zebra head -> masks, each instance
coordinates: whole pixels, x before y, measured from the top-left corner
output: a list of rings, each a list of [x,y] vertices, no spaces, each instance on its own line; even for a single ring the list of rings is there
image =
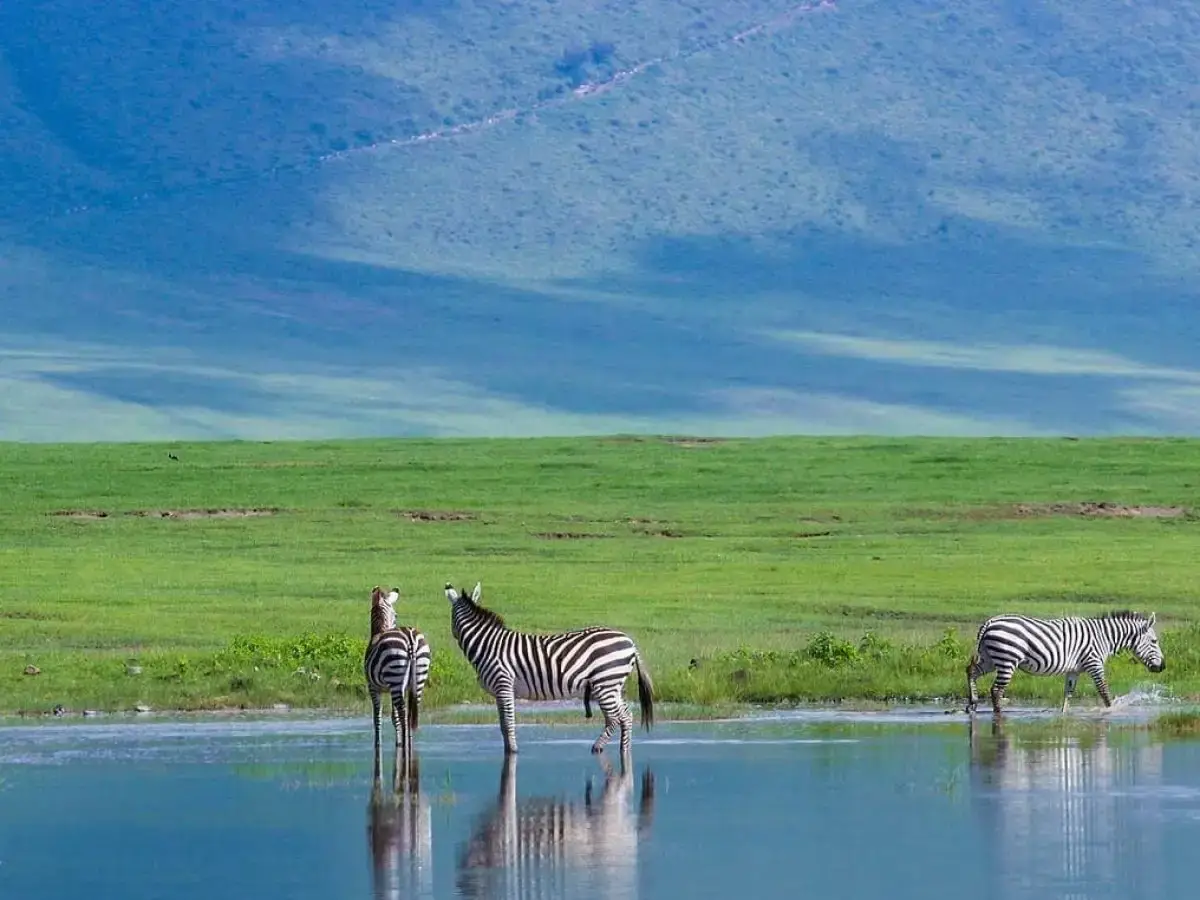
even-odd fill
[[[1135,633],[1132,643],[1132,650],[1136,658],[1152,672],[1159,673],[1165,669],[1165,659],[1154,627],[1155,621],[1155,614],[1151,613],[1145,620],[1141,628]]]
[[[395,627],[396,616],[394,607],[400,596],[398,588],[393,588],[386,593],[377,585],[372,592],[372,620],[373,624],[377,623],[382,630],[389,630]]]
[[[451,604],[458,603],[460,600],[467,599],[467,595],[455,589],[448,581],[445,586],[445,591],[447,598]],[[469,598],[472,603],[478,604],[481,598],[481,582],[477,582]]]

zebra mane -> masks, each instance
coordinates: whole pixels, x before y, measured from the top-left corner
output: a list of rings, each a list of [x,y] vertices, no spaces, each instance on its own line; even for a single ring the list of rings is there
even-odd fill
[[[1097,617],[1103,620],[1129,622],[1135,624],[1141,628],[1147,627],[1150,623],[1150,617],[1143,613],[1132,610],[1126,609],[1107,612]]]
[[[477,603],[468,595],[460,593],[459,597],[461,602],[468,604],[477,616],[483,619],[489,623],[502,628],[508,628],[504,619],[497,613]]]

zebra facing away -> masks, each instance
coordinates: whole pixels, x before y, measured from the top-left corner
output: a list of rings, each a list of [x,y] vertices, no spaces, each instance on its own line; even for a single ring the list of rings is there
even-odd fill
[[[622,759],[630,753],[633,719],[623,695],[625,682],[636,666],[642,726],[649,731],[653,724],[653,686],[650,676],[632,639],[620,631],[598,626],[556,634],[528,634],[509,628],[500,616],[480,605],[481,586],[478,582],[469,596],[447,583],[444,590],[452,606],[452,632],[463,653],[475,669],[481,686],[495,698],[506,754],[517,753],[515,729],[515,699],[542,700],[584,698],[585,712],[590,714],[590,702],[595,702],[605,719],[604,729],[592,746],[592,753],[601,753],[618,726]]]
[[[364,673],[373,708],[374,742],[374,783],[378,788],[382,772],[381,727],[381,693],[386,690],[391,696],[391,715],[395,733],[395,759],[394,782],[397,787],[402,780],[401,759],[402,755],[406,766],[412,754],[412,734],[419,726],[419,708],[431,662],[431,651],[425,636],[417,628],[396,625],[395,603],[399,598],[399,590],[394,588],[386,594],[377,585],[372,592],[371,619],[371,637],[364,655]]]
[[[1096,617],[1074,617],[1043,619],[1017,615],[997,615],[986,620],[979,629],[975,651],[966,669],[968,696],[966,712],[973,715],[978,703],[976,680],[993,669],[996,673],[991,689],[993,712],[999,716],[1003,694],[1017,669],[1040,675],[1066,675],[1062,712],[1066,712],[1080,673],[1086,672],[1091,676],[1106,707],[1111,707],[1112,699],[1105,676],[1105,663],[1110,656],[1128,648],[1151,672],[1160,673],[1166,668],[1163,653],[1154,628],[1155,616],[1122,610]]]

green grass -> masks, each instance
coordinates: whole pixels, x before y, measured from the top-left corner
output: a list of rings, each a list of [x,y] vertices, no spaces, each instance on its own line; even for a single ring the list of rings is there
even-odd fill
[[[628,631],[640,645],[663,701],[714,710],[737,702],[960,698],[970,641],[981,618],[1003,609],[1050,615],[1129,607],[1158,612],[1168,671],[1156,677],[1123,658],[1109,667],[1114,691],[1159,681],[1179,697],[1200,697],[1200,643],[1192,599],[1200,570],[1197,520],[1016,513],[1014,505],[1103,501],[1131,505],[1200,508],[1199,442],[1182,440],[767,439],[695,444],[649,437],[565,440],[379,440],[323,443],[219,443],[156,445],[0,445],[0,712],[96,709],[296,706],[367,709],[359,669],[373,584],[401,587],[400,619],[424,629],[435,651],[428,709],[487,700],[451,638],[443,583],[484,584],[484,602],[523,630],[557,630],[602,622]],[[1054,702],[1062,680],[1018,675],[1009,694],[1016,701]],[[275,512],[247,517],[163,516],[146,512],[261,507]],[[54,515],[67,510],[105,511],[103,518]],[[1095,703],[1094,689],[1081,681],[1078,703]]]

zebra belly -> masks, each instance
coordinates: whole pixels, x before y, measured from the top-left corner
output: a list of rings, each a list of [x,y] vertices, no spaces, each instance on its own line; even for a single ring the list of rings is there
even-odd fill
[[[516,698],[534,701],[581,698],[583,694],[582,685],[574,690],[567,689],[558,691],[553,684],[539,685],[532,684],[519,678],[514,683],[514,694]]]
[[[1066,660],[1061,665],[1044,665],[1028,658],[1018,663],[1017,669],[1031,674],[1040,675],[1078,675],[1084,670],[1077,659]]]

